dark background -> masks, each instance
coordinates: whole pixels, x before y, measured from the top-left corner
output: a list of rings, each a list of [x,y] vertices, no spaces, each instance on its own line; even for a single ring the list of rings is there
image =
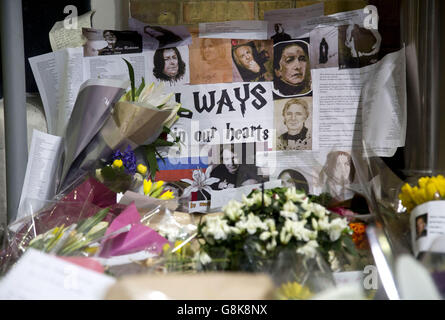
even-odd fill
[[[24,32],[25,55],[26,87],[26,92],[38,92],[38,91],[28,60],[31,57],[47,53],[52,52],[49,39],[49,32],[55,23],[64,19],[68,15],[63,12],[66,5],[73,5],[77,7],[79,16],[91,10],[90,0],[22,0]],[[2,80],[0,76],[0,98],[3,98],[2,84]],[[0,75],[2,71],[0,58]],[[1,42],[0,49],[1,50]],[[1,59],[1,51],[0,52]]]

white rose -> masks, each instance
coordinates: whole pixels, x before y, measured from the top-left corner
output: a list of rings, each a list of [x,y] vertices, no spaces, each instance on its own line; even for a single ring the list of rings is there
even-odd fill
[[[274,238],[272,238],[272,241],[266,245],[266,250],[270,251],[274,250],[277,244],[276,239]]]
[[[239,202],[234,200],[230,200],[228,204],[222,208],[225,214],[230,220],[234,221],[239,219],[239,218],[243,213],[242,209],[243,204]]]
[[[328,231],[330,227],[329,218],[326,216],[325,216],[317,221],[319,228],[319,230]]]
[[[280,233],[280,241],[282,244],[286,244],[289,243],[290,239],[292,238],[292,234],[288,232],[287,231],[284,227],[283,228]]]
[[[287,188],[287,190],[285,192],[286,199],[292,201],[297,202],[301,202],[307,196],[303,193],[305,192],[297,192],[296,188],[294,187],[290,187],[292,188]]]
[[[211,235],[216,240],[223,240],[227,239],[227,237],[231,230],[226,220],[218,216],[216,217],[211,217],[207,218],[205,228],[204,226],[203,231],[204,235]]]
[[[348,226],[346,219],[337,218],[333,220],[332,220],[328,231],[330,239],[330,240],[334,242],[340,238],[341,234]]]
[[[242,201],[245,205],[249,207],[254,205],[256,201],[256,199],[252,197],[253,198],[250,198],[246,197],[243,193],[242,197]]]
[[[205,265],[211,263],[212,260],[210,256],[205,252],[204,251],[200,252],[199,251],[195,253],[194,260],[198,263],[202,264],[200,265]]]
[[[316,203],[314,203],[312,207],[312,210],[314,213],[318,218],[322,218],[326,215],[327,211],[324,207]]]
[[[283,206],[283,211],[293,212],[297,213],[298,212],[298,208],[293,202],[288,200]]]
[[[313,240],[312,240],[308,242],[303,246],[297,249],[297,253],[298,253],[302,254],[311,258],[313,258],[316,256],[317,252],[318,245],[317,241]]]
[[[268,240],[271,236],[272,234],[270,232],[266,231],[264,232],[262,232],[259,237],[260,239],[260,240],[264,241]]]
[[[312,226],[314,230],[318,230],[319,227],[316,219],[312,218],[311,221],[312,219]]]
[[[287,219],[294,220],[298,220],[298,216],[297,213],[288,211],[280,211],[280,215],[285,218]]]

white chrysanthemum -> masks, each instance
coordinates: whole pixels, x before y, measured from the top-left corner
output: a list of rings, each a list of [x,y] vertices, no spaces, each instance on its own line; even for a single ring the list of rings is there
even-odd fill
[[[212,236],[215,240],[223,240],[227,239],[227,237],[231,230],[230,227],[225,219],[221,217],[217,216],[215,217],[211,217],[207,218],[205,227],[202,229],[204,235],[208,235]]]
[[[329,235],[331,241],[335,241],[339,239],[341,235],[342,232],[348,227],[347,220],[345,219],[339,218],[335,218],[337,219],[332,220],[328,231]]]
[[[311,258],[313,258],[315,257],[317,253],[317,249],[319,246],[317,242],[318,241],[312,240],[308,242],[303,246],[297,249],[297,253],[299,253]]]
[[[297,192],[296,188],[294,187],[289,187],[285,192],[286,199],[292,201],[297,202],[301,202],[307,196],[302,192]]]
[[[223,211],[228,218],[233,221],[234,221],[238,220],[243,213],[242,206],[243,208],[243,204],[239,202],[231,199],[227,205],[223,207]]]

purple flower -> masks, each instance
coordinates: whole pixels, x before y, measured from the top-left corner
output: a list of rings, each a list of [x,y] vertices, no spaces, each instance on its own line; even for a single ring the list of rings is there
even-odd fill
[[[115,151],[112,156],[112,161],[119,159],[123,161],[123,163],[126,173],[129,174],[133,175],[137,172],[136,160],[134,152],[131,147],[129,145],[123,154],[120,150]]]

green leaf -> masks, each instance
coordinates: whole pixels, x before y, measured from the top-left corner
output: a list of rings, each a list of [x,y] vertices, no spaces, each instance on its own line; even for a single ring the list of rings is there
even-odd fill
[[[358,256],[358,252],[357,251],[354,243],[351,237],[349,236],[344,236],[343,239],[343,244],[344,244],[347,251],[351,254],[355,256]]]
[[[148,164],[149,164],[150,175],[152,180],[156,179],[155,178],[156,173],[159,169],[156,157],[156,148],[152,145],[148,145],[147,148],[146,155]]]
[[[134,70],[131,64],[125,59],[123,59],[127,65],[129,71],[129,75],[131,84],[131,96],[132,100],[130,101],[135,101],[135,94],[136,92],[135,87],[135,83]]]
[[[86,234],[90,229],[98,223],[103,220],[108,213],[110,209],[109,207],[101,210],[93,216],[88,218],[81,223],[80,223],[76,229],[77,232]]]
[[[136,98],[139,97],[139,96],[141,93],[145,86],[145,81],[144,77],[142,77],[142,81],[139,87],[136,92]]]

